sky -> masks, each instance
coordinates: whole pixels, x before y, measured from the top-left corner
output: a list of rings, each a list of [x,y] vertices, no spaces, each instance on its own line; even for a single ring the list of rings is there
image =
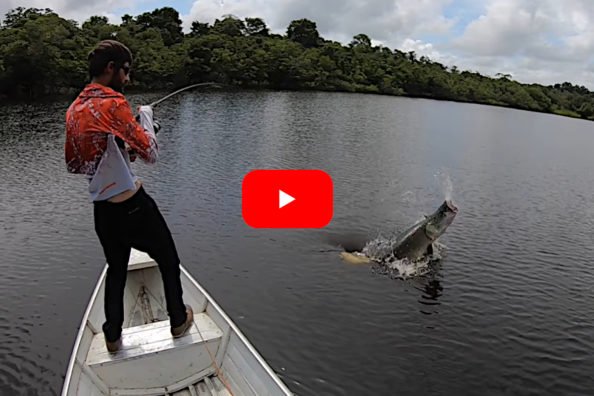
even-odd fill
[[[455,65],[461,70],[468,70],[495,77],[497,73],[511,74],[513,79],[526,83],[554,84],[566,81],[594,89],[594,8],[591,0],[306,0],[131,0],[124,2],[117,0],[0,0],[0,15],[4,15],[8,10],[19,6],[28,7],[50,8],[63,17],[83,22],[91,15],[105,15],[113,23],[121,23],[120,17],[126,13],[135,15],[161,7],[171,6],[179,12],[186,32],[193,21],[209,22],[228,14],[241,18],[250,17],[261,17],[274,33],[284,34],[289,23],[294,19],[307,18],[315,22],[322,37],[348,44],[357,33],[368,34],[374,44],[404,51],[413,51],[449,66]]]

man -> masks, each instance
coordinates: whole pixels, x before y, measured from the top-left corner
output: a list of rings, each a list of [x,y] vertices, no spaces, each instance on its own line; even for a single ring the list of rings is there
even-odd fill
[[[172,336],[180,337],[186,333],[193,321],[192,308],[183,303],[178,254],[169,229],[154,200],[146,193],[141,182],[131,169],[130,158],[131,151],[147,163],[156,163],[158,154],[158,149],[153,120],[153,112],[150,106],[139,106],[139,122],[135,119],[130,106],[122,93],[124,85],[128,83],[132,59],[131,51],[121,43],[113,40],[103,40],[89,55],[89,73],[92,80],[69,107],[66,114],[65,160],[68,172],[88,175],[90,200],[94,203],[95,230],[102,245],[108,266],[106,277],[104,307],[106,320],[103,326],[107,349],[111,352],[117,352],[122,344],[121,335],[124,318],[123,298],[131,247],[146,252],[158,263],[163,282]]]

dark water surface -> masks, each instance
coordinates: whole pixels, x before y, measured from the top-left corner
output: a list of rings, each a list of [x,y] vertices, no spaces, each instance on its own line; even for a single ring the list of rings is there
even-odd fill
[[[592,256],[594,216],[594,123],[495,107],[366,95],[317,93],[213,92],[182,94],[155,110],[165,129],[160,133],[161,161],[156,165],[134,165],[171,226],[184,265],[209,291],[294,392],[303,395],[577,395],[594,394],[594,273]],[[58,395],[80,320],[105,261],[93,228],[91,204],[87,200],[85,179],[65,172],[63,156],[65,102],[3,107],[0,116],[0,395]],[[244,174],[256,168],[322,168],[334,177],[335,215],[328,228],[317,230],[253,230],[241,219],[241,184]],[[346,244],[403,229],[422,214],[432,212],[445,198],[437,173],[449,174],[460,213],[441,241],[449,247],[438,271],[427,279],[396,280],[373,272],[369,266],[349,266],[340,260],[338,243]],[[134,105],[158,98],[131,96]]]

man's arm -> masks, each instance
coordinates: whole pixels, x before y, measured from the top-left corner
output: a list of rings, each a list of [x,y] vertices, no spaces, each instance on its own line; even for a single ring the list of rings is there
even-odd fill
[[[117,100],[113,111],[112,130],[114,134],[125,142],[146,162],[151,163],[155,163],[158,158],[158,147],[156,138],[153,127],[153,112],[151,106],[141,106],[139,110],[140,122],[137,122],[133,114],[130,106],[126,100]]]

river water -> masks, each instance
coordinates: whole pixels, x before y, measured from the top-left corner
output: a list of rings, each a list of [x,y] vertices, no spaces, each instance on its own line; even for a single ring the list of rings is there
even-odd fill
[[[134,166],[168,221],[184,266],[215,298],[293,392],[303,395],[594,395],[594,272],[591,253],[594,218],[594,123],[562,117],[486,106],[360,94],[265,92],[197,92],[178,95],[154,111],[161,123],[159,164]],[[63,157],[65,100],[31,105],[4,105],[0,111],[0,395],[59,395],[79,323],[105,261],[95,233],[84,178],[66,173]],[[326,228],[313,230],[265,230],[249,228],[241,218],[241,182],[246,172],[259,169],[324,169],[334,182],[334,218]],[[339,258],[342,248],[401,230],[442,204],[448,178],[460,213],[440,241],[447,247],[445,257],[428,276],[403,280],[389,277],[369,266],[348,265]],[[155,95],[129,96],[134,105],[159,98]]]

